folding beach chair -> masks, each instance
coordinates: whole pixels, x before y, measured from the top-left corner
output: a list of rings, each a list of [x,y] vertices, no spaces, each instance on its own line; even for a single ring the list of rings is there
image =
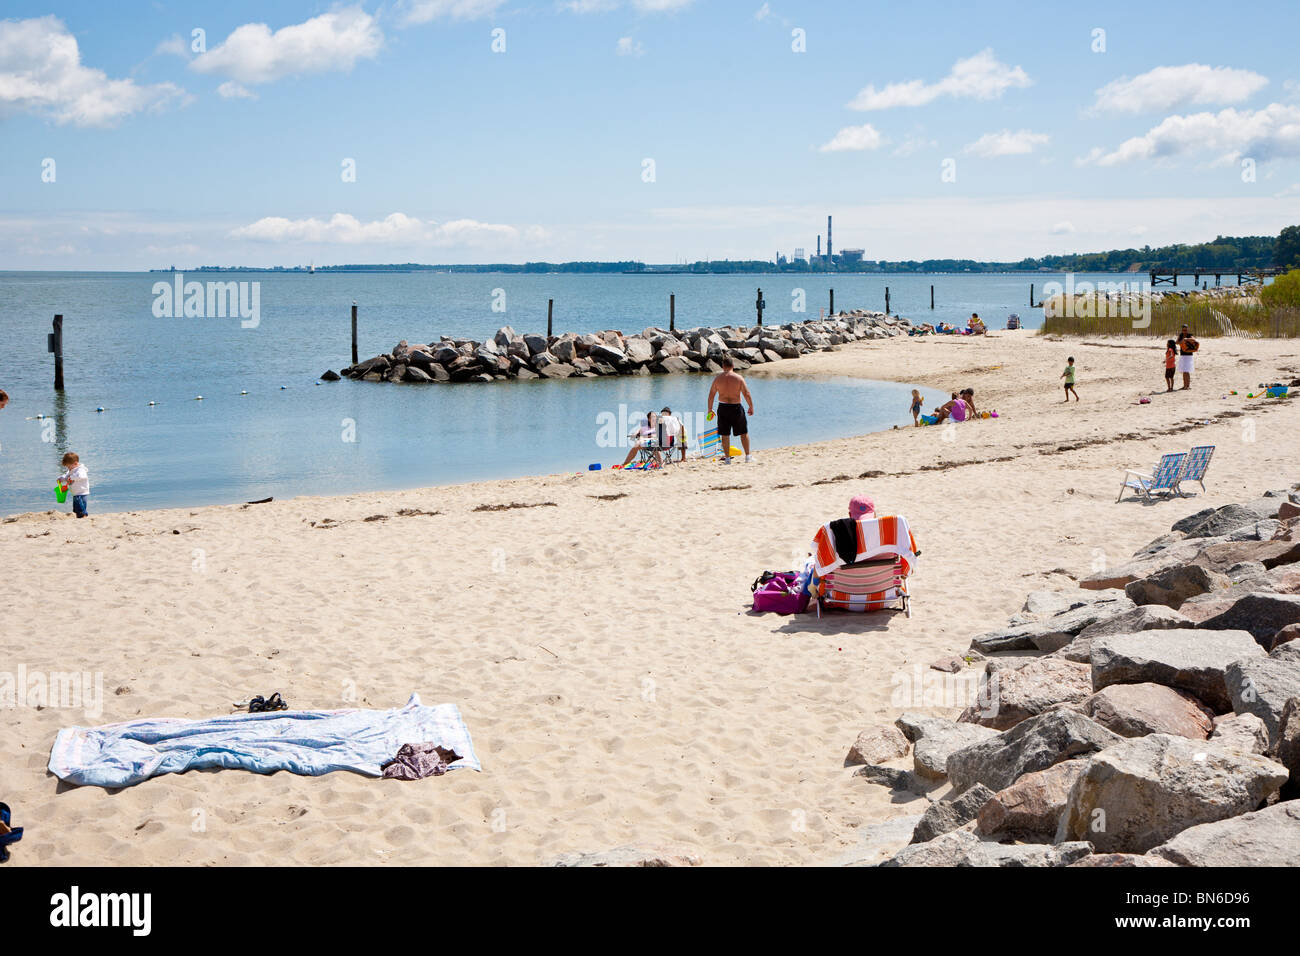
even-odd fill
[[[901,559],[895,557],[864,561],[845,565],[821,579],[817,592],[817,614],[820,619],[824,610],[836,609],[861,612],[883,610],[898,600],[907,618],[911,618],[910,597]]]
[[[700,433],[697,439],[698,446],[697,450],[700,458],[715,458],[721,454],[722,449],[716,427]]]
[[[917,557],[915,542],[906,519],[901,516],[880,516],[858,520],[854,529],[857,538],[855,561],[843,563],[835,544],[835,533],[830,523],[822,527],[814,538],[813,547],[815,580],[814,585],[818,616],[830,609],[862,612],[884,610],[897,604],[910,619],[911,607],[908,580]]]
[[[1164,454],[1151,475],[1132,470],[1126,470],[1125,477],[1117,502],[1121,500],[1125,490],[1132,489],[1149,500],[1153,500],[1153,494],[1163,494],[1167,496],[1181,495],[1178,485],[1182,479],[1183,464],[1187,457],[1187,453]]]
[[[1202,491],[1206,491],[1204,477],[1216,447],[1215,445],[1193,447],[1188,454],[1184,462],[1179,480],[1179,484],[1185,481],[1195,481],[1201,485]]]

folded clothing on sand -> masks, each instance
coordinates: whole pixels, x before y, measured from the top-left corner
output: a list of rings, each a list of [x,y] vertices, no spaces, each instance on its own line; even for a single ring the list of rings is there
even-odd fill
[[[466,725],[454,703],[426,708],[414,693],[404,707],[387,710],[357,709],[236,714],[201,720],[166,718],[129,721],[92,728],[71,727],[59,731],[50,755],[49,770],[66,783],[114,788],[132,786],[153,776],[196,769],[226,768],[268,773],[284,770],[305,775],[318,775],[345,769],[380,778],[384,765],[394,760],[405,744],[433,743],[461,755],[448,768],[480,768]]]

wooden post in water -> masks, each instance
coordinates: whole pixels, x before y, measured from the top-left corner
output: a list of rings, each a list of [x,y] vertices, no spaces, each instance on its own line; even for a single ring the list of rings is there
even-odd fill
[[[357,335],[358,325],[358,308],[355,300],[351,308],[351,348],[352,366],[357,365],[359,361],[358,354],[358,339]]]
[[[64,391],[63,348],[62,329],[63,317],[60,313],[53,317],[53,332],[50,337],[49,350],[54,354],[55,366],[54,389],[58,391]]]
[[[675,331],[675,294],[670,294],[670,322],[669,331]]]
[[[834,291],[832,287],[829,291],[829,309],[828,316],[833,316],[835,312],[834,307]]]
[[[548,299],[547,330],[548,339],[552,336],[553,322],[553,299]]]
[[[931,284],[930,289],[930,308],[932,311],[935,307],[935,301],[934,286],[935,285]]]
[[[885,311],[886,315],[889,315],[891,310],[890,301],[890,292],[889,287],[885,287]]]
[[[1035,287],[1033,283],[1031,283],[1029,298],[1029,307],[1032,308],[1034,307],[1034,289]]]
[[[757,289],[756,303],[757,317],[757,324],[760,328],[762,325],[762,315],[765,304],[762,294],[761,287]]]

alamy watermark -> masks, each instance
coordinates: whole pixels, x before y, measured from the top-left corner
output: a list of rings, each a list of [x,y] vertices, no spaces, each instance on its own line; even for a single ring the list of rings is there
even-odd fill
[[[241,328],[257,328],[260,323],[260,281],[186,281],[185,273],[173,273],[173,282],[158,281],[151,287],[154,298],[152,310],[154,316],[160,318],[214,318],[239,317]]]
[[[103,672],[73,672],[28,670],[25,664],[20,664],[15,672],[0,671],[0,709],[21,707],[42,708],[81,709],[86,718],[98,719],[103,714]]]
[[[1126,281],[1076,281],[1074,273],[1067,273],[1064,284],[1054,281],[1044,284],[1042,296],[1045,317],[1090,318],[1123,318],[1133,320],[1134,329],[1148,328],[1151,322],[1151,286],[1149,281],[1142,280]]]

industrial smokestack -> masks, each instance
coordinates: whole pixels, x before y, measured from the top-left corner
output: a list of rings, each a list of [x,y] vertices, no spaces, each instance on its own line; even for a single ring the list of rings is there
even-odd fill
[[[828,259],[833,258],[832,237],[832,217],[828,214],[827,245],[826,255]]]
[[[816,251],[817,258],[821,258],[821,237],[818,233],[817,240],[817,253]]]

